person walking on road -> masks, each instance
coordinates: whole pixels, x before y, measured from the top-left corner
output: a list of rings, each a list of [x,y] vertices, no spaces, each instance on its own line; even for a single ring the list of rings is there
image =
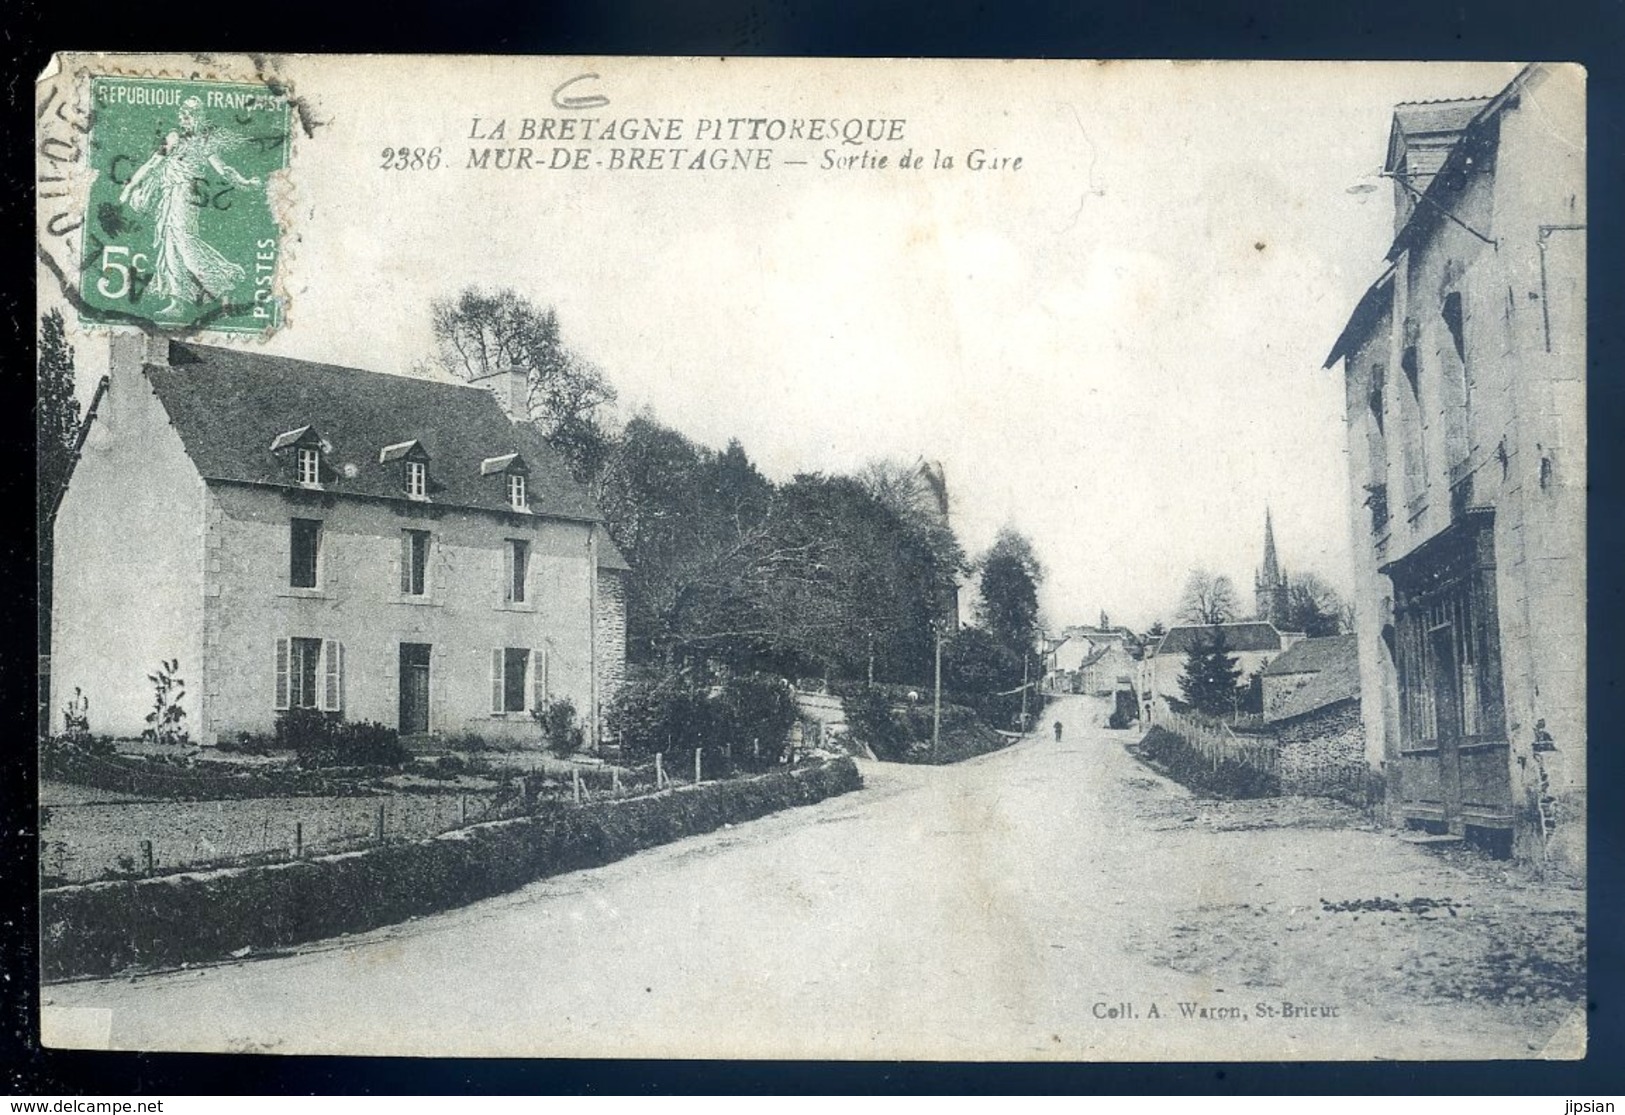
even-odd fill
[[[1058,718],[1053,725],[1054,736],[1056,742],[1061,742],[1063,735],[1063,724]]]

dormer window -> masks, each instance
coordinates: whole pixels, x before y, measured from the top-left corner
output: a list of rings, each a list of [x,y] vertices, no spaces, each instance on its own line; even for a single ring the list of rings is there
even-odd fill
[[[279,460],[282,468],[287,470],[283,475],[304,488],[321,488],[324,480],[332,478],[327,466],[334,448],[311,426],[307,425],[279,434],[271,443],[270,450]]]
[[[415,500],[427,500],[429,496],[429,456],[418,441],[413,440],[386,446],[380,453],[380,463],[393,464],[400,468],[399,481],[408,497]]]
[[[522,457],[515,452],[497,457],[487,458],[481,462],[481,476],[501,478],[508,508],[517,512],[529,512],[527,480],[529,469]]]

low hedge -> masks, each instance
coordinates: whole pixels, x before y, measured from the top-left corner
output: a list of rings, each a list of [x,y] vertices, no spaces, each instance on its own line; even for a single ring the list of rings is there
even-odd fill
[[[1160,726],[1153,726],[1132,750],[1142,759],[1169,777],[1190,789],[1219,798],[1244,799],[1280,796],[1280,780],[1273,774],[1228,758],[1215,765],[1205,758],[1182,737]]]
[[[286,863],[56,888],[41,892],[42,977],[105,976],[134,967],[161,967],[222,958],[245,949],[265,950],[378,927],[463,905],[511,890],[548,875],[607,863],[643,849],[861,788],[862,778],[850,757],[813,767],[675,789],[643,797],[557,806],[537,815],[473,826],[420,841]]]

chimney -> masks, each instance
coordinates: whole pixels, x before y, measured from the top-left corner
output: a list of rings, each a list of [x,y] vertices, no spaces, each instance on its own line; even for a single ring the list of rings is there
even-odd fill
[[[499,404],[513,421],[526,421],[530,419],[528,370],[522,366],[509,366],[471,379],[470,383],[484,386],[493,393]]]
[[[140,330],[122,329],[112,333],[109,338],[108,391],[99,409],[98,421],[114,423],[118,413],[128,407],[139,406],[138,400],[150,389],[145,380],[144,369],[151,365],[167,366],[171,365],[171,340],[166,337],[152,335]]]
[[[528,369],[520,366],[512,366],[505,370],[506,382],[506,401],[510,416],[515,421],[528,421],[530,417]]]

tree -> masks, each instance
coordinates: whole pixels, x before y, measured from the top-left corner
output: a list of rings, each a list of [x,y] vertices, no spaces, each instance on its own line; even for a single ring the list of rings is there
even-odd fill
[[[556,313],[551,307],[538,307],[508,287],[491,292],[470,285],[455,297],[431,302],[431,321],[440,367],[455,376],[475,383],[515,368],[525,369],[528,390],[523,413],[512,415],[517,420],[534,420],[550,443],[565,457],[577,479],[587,483],[597,478],[608,458],[610,438],[604,427],[604,413],[617,395],[600,368],[564,344]]]
[[[1158,618],[1150,627],[1147,632],[1147,637],[1148,641],[1160,640],[1167,630],[1165,624]]]
[[[1197,569],[1189,573],[1177,615],[1179,621],[1190,625],[1209,626],[1233,621],[1239,612],[1238,598],[1231,580],[1225,575],[1215,575],[1204,569]]]
[[[75,393],[75,354],[65,337],[65,322],[60,311],[53,309],[41,319],[37,375],[36,430],[37,476],[36,501],[39,556],[39,584],[38,635],[41,652],[49,653],[54,559],[53,518],[58,499],[71,474],[81,422],[80,406]]]
[[[1319,576],[1311,573],[1293,577],[1288,589],[1286,613],[1280,625],[1286,630],[1301,631],[1312,638],[1339,634],[1345,628],[1344,619],[1345,606],[1339,594]]]
[[[993,544],[980,561],[980,599],[978,609],[978,621],[1006,647],[1019,655],[1032,650],[1038,633],[1039,621],[1037,590],[1043,579],[1044,571],[1028,539],[1007,526],[1000,531]]]
[[[1242,695],[1237,686],[1242,672],[1235,656],[1230,653],[1223,631],[1215,626],[1209,633],[1195,641],[1187,652],[1185,668],[1178,681],[1184,700],[1199,711],[1215,717],[1233,714]]]

